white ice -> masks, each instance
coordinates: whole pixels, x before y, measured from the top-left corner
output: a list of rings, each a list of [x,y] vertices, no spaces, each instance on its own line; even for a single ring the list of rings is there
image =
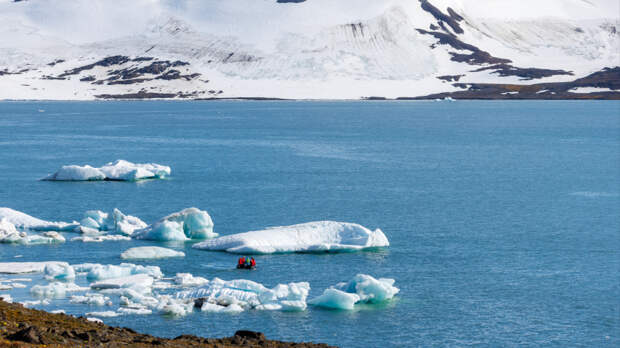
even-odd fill
[[[325,290],[323,294],[317,298],[311,299],[308,303],[316,306],[330,308],[349,310],[353,309],[355,303],[380,303],[392,299],[400,290],[393,286],[396,280],[392,279],[382,278],[376,279],[371,276],[362,274],[358,274],[353,279],[348,282],[344,282]]]
[[[150,246],[145,247],[137,247],[131,248],[122,253],[120,256],[123,259],[158,259],[176,257],[184,257],[185,253],[178,251],[166,248]]]
[[[34,296],[42,298],[64,298],[68,292],[74,292],[85,291],[89,288],[81,287],[73,283],[53,282],[47,285],[36,285],[31,288],[30,291]]]
[[[54,261],[47,261],[43,262],[0,262],[0,273],[9,274],[34,273],[39,273],[44,272],[47,265],[52,265],[52,264],[64,266],[68,266],[68,263],[64,262]]]
[[[54,222],[42,220],[31,216],[22,212],[17,211],[10,208],[0,207],[0,219],[5,219],[19,229],[38,231],[73,231],[79,224],[76,222],[71,223],[61,222]]]
[[[208,250],[221,250],[233,253],[246,254],[290,253],[295,252],[319,252],[354,251],[389,246],[389,241],[383,232],[379,229],[372,231],[358,224],[327,221],[320,221],[288,226],[267,228],[268,229],[225,236],[195,244],[193,248]]]
[[[130,276],[114,278],[103,280],[98,281],[91,284],[90,287],[93,289],[114,289],[129,288],[137,286],[147,288],[153,285],[153,277],[146,274],[136,274]]]
[[[71,296],[70,301],[72,303],[92,305],[101,306],[107,305],[111,305],[110,298],[102,294],[96,293],[87,293],[83,295],[77,295]]]
[[[45,266],[44,272],[47,279],[52,280],[70,280],[75,279],[75,272],[72,266],[65,264],[60,264],[50,263]]]
[[[94,242],[115,241],[126,241],[131,240],[131,237],[120,235],[102,235],[100,236],[80,236],[72,238],[71,241],[79,241],[87,243],[88,242]]]
[[[209,282],[208,281],[207,279],[202,277],[196,277],[189,273],[177,273],[173,280],[174,280],[174,283],[182,287],[192,287],[201,286]]]
[[[123,263],[119,265],[85,264],[73,265],[76,272],[86,272],[88,280],[93,281],[124,277],[139,274],[145,274],[155,278],[159,278],[163,277],[163,274],[158,266],[145,266],[126,263]]]
[[[115,317],[120,315],[120,314],[114,311],[103,311],[101,312],[92,312],[86,313],[87,316],[96,317]],[[92,319],[94,318],[90,318],[88,319]]]
[[[126,181],[135,181],[145,179],[161,179],[170,175],[171,171],[170,167],[152,163],[142,164],[138,164],[122,160],[108,163],[101,167],[97,168],[86,165],[85,166],[71,165],[62,166],[58,171],[45,177],[43,180],[54,181],[98,181],[103,180]]]
[[[214,238],[219,235],[213,232],[213,222],[207,211],[202,211],[196,208],[188,208],[179,212],[166,216],[143,230],[135,232],[134,236],[139,239],[155,240],[160,241],[180,241],[192,239],[201,239]]]

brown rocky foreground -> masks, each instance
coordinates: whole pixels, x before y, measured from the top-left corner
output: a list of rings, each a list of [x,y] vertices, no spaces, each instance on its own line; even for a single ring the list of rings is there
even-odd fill
[[[261,333],[249,331],[237,331],[234,337],[220,338],[204,338],[188,335],[183,335],[173,339],[161,338],[138,333],[130,329],[113,327],[64,314],[53,314],[43,311],[25,308],[19,304],[13,304],[5,302],[0,299],[0,347],[148,347],[203,347],[212,348],[261,347],[280,348],[290,347],[303,348],[330,347],[326,344],[304,343],[294,343],[269,340]]]

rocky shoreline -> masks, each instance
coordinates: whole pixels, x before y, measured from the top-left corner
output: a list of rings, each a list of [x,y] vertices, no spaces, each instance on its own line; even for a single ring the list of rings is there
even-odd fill
[[[37,347],[41,346],[52,347],[176,347],[234,348],[239,347],[301,348],[331,347],[325,344],[283,342],[266,339],[263,333],[248,331],[237,331],[234,336],[223,338],[205,338],[189,335],[184,335],[171,339],[152,336],[138,333],[131,329],[127,328],[112,327],[101,323],[90,321],[82,317],[77,318],[66,314],[54,314],[43,311],[25,308],[20,304],[8,303],[0,299],[0,347]]]

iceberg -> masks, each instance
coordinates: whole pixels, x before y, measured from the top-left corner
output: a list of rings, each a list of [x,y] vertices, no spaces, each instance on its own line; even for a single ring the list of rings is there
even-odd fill
[[[72,238],[71,241],[79,241],[87,243],[88,242],[94,242],[115,241],[126,241],[131,240],[131,237],[119,235],[102,235],[100,236],[80,236]]]
[[[94,234],[100,231],[113,231],[118,234],[123,235],[132,235],[134,231],[146,228],[147,224],[140,219],[134,216],[124,214],[119,210],[115,208],[111,214],[96,210],[87,211],[84,218],[80,221],[81,233]]]
[[[146,246],[148,247],[137,247],[131,248],[122,253],[120,257],[123,259],[158,259],[176,257],[184,257],[185,253],[182,252],[160,247]]]
[[[248,232],[221,237],[195,244],[193,248],[205,250],[217,250],[240,254],[267,254],[272,253],[317,252],[355,251],[389,246],[389,241],[383,232],[379,229],[372,231],[358,224],[329,221],[319,221],[289,226],[268,228],[264,230]]]
[[[58,265],[64,267],[70,266],[67,262],[51,261],[47,261],[45,262],[0,262],[0,274],[11,274],[34,273],[39,273],[44,272],[45,268],[49,265]]]
[[[67,264],[56,264],[52,263],[46,265],[44,270],[45,276],[49,280],[70,280],[75,279],[75,273],[74,268]]]
[[[39,219],[31,216],[22,212],[17,211],[10,208],[0,207],[0,219],[4,219],[12,224],[18,229],[38,231],[73,231],[80,224],[76,222],[71,223],[61,222],[52,222]]]
[[[101,312],[92,312],[86,313],[87,316],[92,317],[115,317],[120,315],[120,314],[114,311],[103,311]],[[95,318],[88,318],[89,321],[94,321],[89,319],[97,319]]]
[[[111,305],[110,298],[101,294],[91,293],[87,293],[83,296],[77,295],[71,296],[70,301],[72,303],[92,305],[101,306],[107,305]]]
[[[84,264],[72,265],[76,272],[87,273],[87,280],[94,281],[124,277],[140,274],[145,274],[157,279],[163,277],[163,274],[158,266],[145,266],[126,263],[118,265]]]
[[[227,307],[234,305],[244,309],[269,310],[281,310],[286,311],[306,309],[306,301],[310,288],[309,283],[305,282],[282,284],[270,289],[259,283],[244,279],[227,281],[217,278],[215,278],[201,287],[189,290],[182,291],[176,294],[176,298],[200,300],[200,307],[206,311],[215,312],[226,310],[223,308],[214,307],[214,306]]]
[[[46,181],[99,181],[103,180],[116,181],[136,181],[146,179],[162,179],[169,176],[171,172],[170,167],[152,163],[142,164],[137,164],[123,160],[117,160],[98,168],[87,165],[82,166],[74,165],[69,165],[63,166],[56,172],[42,179]]]
[[[181,241],[193,239],[201,239],[214,238],[219,235],[213,232],[213,222],[207,211],[202,211],[196,208],[188,208],[179,212],[169,215],[140,231],[136,231],[134,235],[137,239],[141,239],[161,241]]]
[[[325,290],[321,296],[308,301],[309,304],[321,307],[336,309],[353,310],[356,303],[380,303],[392,299],[400,290],[393,286],[396,280],[392,279],[382,278],[376,279],[371,276],[362,274],[358,274],[352,280],[338,284]]]

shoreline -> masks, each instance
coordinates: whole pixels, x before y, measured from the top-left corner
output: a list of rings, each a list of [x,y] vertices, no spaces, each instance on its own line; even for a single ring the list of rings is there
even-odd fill
[[[290,347],[305,348],[324,348],[333,347],[326,344],[285,342],[267,339],[262,333],[244,330],[236,331],[234,336],[222,338],[206,338],[190,335],[182,335],[175,338],[163,338],[139,333],[129,328],[114,327],[81,317],[76,317],[60,313],[56,314],[34,309],[25,308],[20,303],[9,303],[0,298],[0,346],[7,347],[32,347],[44,345],[50,347],[100,346],[117,347],[203,347],[207,348],[224,347],[230,348],[245,347],[261,347],[286,348]]]

